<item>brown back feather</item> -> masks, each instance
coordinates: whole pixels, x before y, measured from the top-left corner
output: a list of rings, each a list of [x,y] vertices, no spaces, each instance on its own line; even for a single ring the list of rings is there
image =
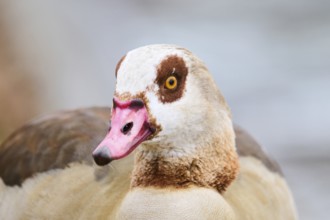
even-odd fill
[[[52,169],[59,168],[63,168],[71,162],[78,161],[83,161],[90,164],[92,163],[92,151],[102,139],[107,132],[110,113],[110,108],[87,108],[85,109],[61,112],[48,117],[43,118],[32,121],[19,129],[7,138],[0,146],[0,176],[7,185],[19,185],[27,178],[38,172],[43,172]]]

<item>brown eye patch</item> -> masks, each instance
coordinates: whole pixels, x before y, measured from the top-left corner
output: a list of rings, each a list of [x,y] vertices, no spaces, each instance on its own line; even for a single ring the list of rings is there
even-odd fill
[[[159,98],[162,103],[170,103],[175,101],[181,98],[184,92],[185,88],[186,78],[188,73],[188,69],[184,61],[181,57],[179,57],[176,55],[173,55],[169,56],[160,63],[157,68],[157,77],[155,82],[158,84],[159,88]],[[173,89],[168,89],[168,86],[166,86],[166,82],[169,78],[170,77],[175,77],[177,81],[177,86]]]
[[[115,72],[115,76],[117,77],[118,71],[122,63],[126,56],[125,54],[119,61],[116,66]]]

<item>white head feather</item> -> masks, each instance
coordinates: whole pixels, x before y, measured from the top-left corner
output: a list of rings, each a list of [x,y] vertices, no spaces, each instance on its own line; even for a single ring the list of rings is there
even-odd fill
[[[143,92],[148,100],[149,114],[155,119],[162,129],[153,139],[143,143],[143,150],[149,150],[170,156],[177,156],[193,154],[198,146],[202,146],[206,142],[211,142],[215,132],[220,132],[229,126],[231,127],[231,117],[229,109],[210,74],[202,61],[195,56],[189,51],[178,46],[166,45],[150,45],[133,50],[128,53],[118,69],[116,89],[116,94],[121,94],[128,93],[133,97]],[[174,55],[183,59],[188,69],[188,73],[184,92],[181,98],[171,103],[162,103],[158,95],[159,87],[156,82],[157,74],[157,66],[168,57]]]

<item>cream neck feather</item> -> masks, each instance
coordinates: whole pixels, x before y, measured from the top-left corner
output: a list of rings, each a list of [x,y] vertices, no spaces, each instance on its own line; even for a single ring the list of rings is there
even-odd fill
[[[204,144],[195,148],[196,152],[192,155],[178,156],[172,156],[152,151],[148,148],[143,148],[136,153],[135,164],[133,172],[131,186],[133,187],[182,188],[186,188],[190,186],[196,186],[209,188],[213,188],[222,193],[236,177],[239,165],[238,162],[238,157],[234,145],[234,134],[232,128],[230,126],[219,134],[214,134],[212,140],[204,139]],[[159,146],[153,146],[155,148],[160,148]]]

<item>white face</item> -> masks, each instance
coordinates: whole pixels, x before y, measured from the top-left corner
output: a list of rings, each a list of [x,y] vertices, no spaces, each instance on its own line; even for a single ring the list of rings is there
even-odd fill
[[[218,131],[227,123],[231,123],[230,117],[223,99],[218,90],[212,78],[203,63],[196,57],[188,51],[178,47],[167,45],[152,45],[133,50],[127,54],[120,66],[117,73],[116,95],[120,96],[127,93],[131,97],[135,97],[142,93],[144,94],[147,100],[146,104],[149,110],[149,115],[156,120],[156,123],[161,126],[161,131],[151,140],[145,142],[140,148],[152,150],[169,155],[178,156],[193,153],[196,148],[202,142],[211,141],[212,131]],[[159,75],[159,67],[161,62],[172,56],[177,57],[183,61],[187,71],[182,94],[174,100],[167,101],[163,101],[160,93],[162,84],[157,83],[157,78]],[[175,64],[172,68],[170,63],[167,67],[170,71],[176,72]],[[220,117],[222,123],[213,119]]]

